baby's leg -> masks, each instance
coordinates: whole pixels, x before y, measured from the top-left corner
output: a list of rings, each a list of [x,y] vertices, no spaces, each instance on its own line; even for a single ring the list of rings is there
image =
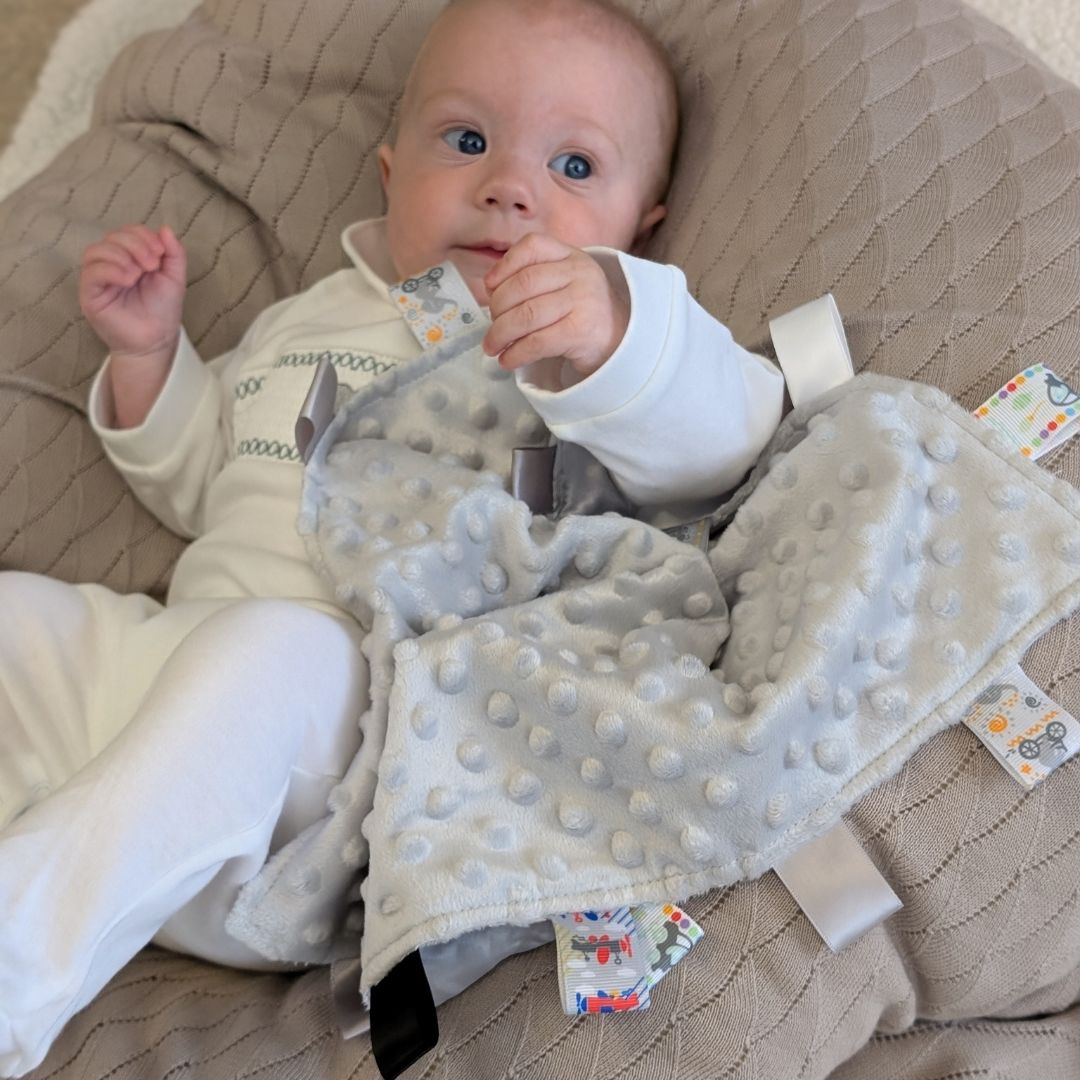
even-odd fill
[[[142,624],[162,608],[147,596],[122,597],[96,586],[76,587],[39,575],[11,572],[0,573],[0,826],[0,831],[23,810],[61,785],[114,738],[130,714],[120,702],[111,708],[102,707],[105,698],[114,698],[110,651],[128,626]]]
[[[212,615],[187,636],[165,663],[126,727],[61,789],[27,809],[0,836],[0,1075],[19,1074],[38,1064],[62,1026],[178,911],[213,881],[229,897],[262,866],[296,772],[343,772],[358,744],[357,720],[367,694],[366,666],[359,652],[360,630],[346,621],[284,601],[242,601]]]
[[[273,620],[262,603],[252,602],[233,612],[235,618],[249,620],[250,626],[238,626],[233,632],[243,637],[269,635],[294,644],[288,647],[289,670],[283,676],[292,682],[314,683],[300,710],[283,701],[282,730],[295,728],[299,747],[290,769],[285,799],[269,840],[270,854],[278,850],[327,813],[327,798],[343,777],[360,746],[359,716],[368,706],[368,664],[360,654],[361,629],[349,616],[333,617],[290,604],[277,603]],[[271,962],[225,932],[225,920],[243,886],[261,866],[266,856],[260,846],[258,858],[234,858],[224,864],[214,879],[171,917],[154,936],[153,941],[168,948],[227,965],[263,970],[290,969],[290,965]],[[243,697],[246,678],[237,670],[236,691]],[[264,661],[256,648],[252,655],[252,667],[258,669]],[[233,782],[223,772],[222,783]],[[257,750],[250,759],[259,761]]]

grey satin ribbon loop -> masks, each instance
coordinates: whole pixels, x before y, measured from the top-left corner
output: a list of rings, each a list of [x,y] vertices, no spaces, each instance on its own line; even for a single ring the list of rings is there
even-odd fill
[[[511,493],[526,503],[534,513],[549,514],[558,519],[570,514],[597,515],[613,511],[629,517],[635,516],[635,508],[618,489],[606,468],[586,449],[576,444],[559,440],[553,446],[518,448],[513,451],[511,474]]]
[[[336,411],[337,376],[330,361],[325,358],[319,361],[309,390],[296,421],[294,431],[296,445],[302,460],[306,464],[319,440],[328,426]]]
[[[803,844],[783,862],[773,868],[814,927],[833,952],[838,952],[901,908],[902,903],[842,820],[824,835]]]
[[[347,1039],[368,1031],[370,1025],[369,1014],[360,992],[361,962],[359,957],[333,961],[330,968],[330,978],[331,994],[338,1026],[343,1038]]]
[[[512,452],[511,475],[511,493],[514,497],[525,502],[534,514],[549,514],[553,508],[553,472],[556,447],[538,447],[516,448]]]
[[[553,477],[554,509],[557,517],[575,514],[594,516],[609,512],[615,512],[627,517],[636,517],[637,509],[619,490],[609,472],[589,450],[575,443],[561,440],[556,443]]]

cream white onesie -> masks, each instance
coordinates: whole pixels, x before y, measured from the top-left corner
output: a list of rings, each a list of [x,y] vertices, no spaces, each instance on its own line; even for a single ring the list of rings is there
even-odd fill
[[[0,1076],[19,1076],[38,1064],[63,1025],[149,940],[238,967],[273,966],[224,934],[223,920],[239,890],[277,849],[319,818],[358,746],[357,720],[366,703],[367,680],[358,627],[341,611],[309,563],[295,524],[302,474],[292,429],[319,359],[328,355],[341,383],[355,389],[418,354],[419,347],[386,291],[392,279],[382,218],[353,225],[342,238],[352,265],[264,311],[234,350],[204,366],[184,336],[162,393],[139,429],[114,430],[106,362],[91,392],[90,415],[108,455],[146,506],[176,533],[193,539],[176,566],[165,608],[152,599],[20,573],[0,573],[0,610],[19,613],[0,624]],[[591,449],[633,501],[686,517],[740,480],[779,422],[784,382],[774,365],[747,352],[689,296],[681,271],[603,249],[590,249],[631,303],[631,322],[619,349],[596,374],[554,393],[531,384],[528,369],[517,383],[555,435]]]

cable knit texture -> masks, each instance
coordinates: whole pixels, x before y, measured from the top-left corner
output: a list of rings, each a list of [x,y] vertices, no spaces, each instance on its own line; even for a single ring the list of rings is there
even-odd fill
[[[767,349],[766,319],[831,290],[843,313],[856,368],[934,384],[971,409],[1020,369],[1044,361],[1075,385],[1080,371],[1080,95],[1001,31],[953,0],[661,0],[633,5],[669,45],[681,76],[685,126],[669,213],[648,254],[684,267],[694,293],[750,349]],[[0,207],[0,565],[161,593],[181,542],[146,516],[109,468],[84,419],[85,395],[103,352],[77,313],[76,280],[80,251],[104,229],[132,220],[172,223],[192,252],[186,324],[204,356],[231,346],[260,309],[341,266],[337,237],[345,224],[382,210],[375,157],[411,59],[436,5],[419,0],[207,1],[181,29],[144,39],[124,51],[98,93],[94,129]],[[906,904],[902,912],[837,957],[828,953],[774,876],[705,893],[687,906],[706,936],[640,1015],[602,1019],[563,1017],[549,948],[511,960],[441,1011],[442,1045],[416,1075],[610,1078],[635,1076],[857,1078],[896,1075],[918,1080],[985,1073],[1025,1080],[1074,1075],[1080,1054],[1079,765],[1071,761],[1034,792],[1021,791],[963,729],[943,731],[850,811],[846,819]],[[368,1040],[337,1038],[324,969],[295,978],[227,972],[148,949],[60,1037],[38,1075],[59,1078],[114,1075],[135,1068],[163,1075],[375,1078]],[[1029,675],[1074,713],[1080,710],[1080,624],[1075,617],[1044,634],[1023,660]],[[1080,475],[1076,440],[1039,464],[1075,487]]]

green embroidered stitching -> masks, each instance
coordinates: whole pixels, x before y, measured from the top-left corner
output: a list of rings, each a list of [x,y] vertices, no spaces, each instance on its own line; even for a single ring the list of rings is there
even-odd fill
[[[283,354],[275,363],[275,367],[289,366],[294,367],[317,365],[324,357],[336,367],[347,368],[352,371],[361,371],[372,374],[380,374],[390,371],[397,364],[376,359],[373,355],[364,355],[348,351],[333,352],[329,350],[318,352],[298,352]]]
[[[262,389],[265,382],[265,376],[261,377],[254,377],[246,379],[235,387],[235,395],[238,400],[242,400],[258,392]]]
[[[283,461],[300,461],[300,455],[295,445],[283,443],[277,440],[253,439],[242,439],[237,445],[237,456],[259,456],[268,457]]]

